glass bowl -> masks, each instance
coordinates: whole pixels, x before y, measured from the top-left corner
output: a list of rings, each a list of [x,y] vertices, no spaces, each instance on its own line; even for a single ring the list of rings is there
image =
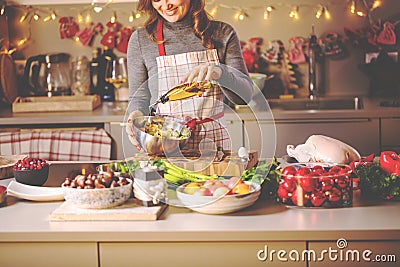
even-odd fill
[[[280,182],[277,192],[277,201],[289,207],[312,207],[329,208],[346,207],[352,205],[352,170],[349,165],[340,164],[316,162],[296,163],[286,165],[282,170]]]

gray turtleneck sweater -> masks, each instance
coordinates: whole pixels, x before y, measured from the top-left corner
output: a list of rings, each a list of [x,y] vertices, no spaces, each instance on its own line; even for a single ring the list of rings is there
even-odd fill
[[[159,55],[157,44],[150,40],[144,28],[138,28],[131,36],[129,42],[127,55],[129,79],[129,113],[135,110],[139,110],[146,115],[149,113],[148,107],[158,99],[157,70],[157,64],[156,59]],[[233,102],[242,104],[250,102],[252,91],[252,84],[242,56],[239,40],[233,28],[229,25],[223,22],[217,21],[211,21],[217,29],[213,37],[214,41],[214,45],[217,50],[220,63],[229,67],[223,68],[222,77],[217,81],[224,86],[223,90],[226,96]],[[194,33],[191,19],[187,16],[182,21],[171,23],[163,20],[163,31],[165,51],[166,55],[171,55],[206,50],[201,41]]]

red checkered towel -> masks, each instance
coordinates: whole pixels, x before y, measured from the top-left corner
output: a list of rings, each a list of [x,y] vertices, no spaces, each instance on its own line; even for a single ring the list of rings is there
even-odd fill
[[[111,139],[103,128],[97,130],[63,131],[31,132],[8,132],[0,133],[0,155],[14,155],[18,154],[27,155],[53,161],[98,161],[109,160],[111,156]]]

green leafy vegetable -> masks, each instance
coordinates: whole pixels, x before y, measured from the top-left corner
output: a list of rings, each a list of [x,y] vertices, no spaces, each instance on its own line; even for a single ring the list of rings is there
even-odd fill
[[[275,156],[271,160],[261,160],[258,165],[249,169],[244,171],[241,178],[245,181],[250,181],[261,185],[263,189],[267,191],[267,197],[274,197],[277,191],[279,185],[280,175],[281,171],[279,167],[280,164]]]
[[[376,198],[391,199],[400,197],[400,176],[391,175],[383,170],[378,162],[367,166],[361,165],[356,167],[356,173],[360,180],[359,184],[362,194],[369,197]]]

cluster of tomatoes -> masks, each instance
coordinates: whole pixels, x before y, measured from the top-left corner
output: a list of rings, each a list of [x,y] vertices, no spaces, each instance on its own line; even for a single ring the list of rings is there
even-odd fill
[[[325,167],[317,164],[311,166],[297,165],[296,166],[290,165],[285,167],[282,172],[282,178],[277,193],[279,201],[284,204],[290,206],[319,207],[339,207],[351,205],[352,201],[352,178],[351,180],[352,171],[350,167],[345,165],[337,165]]]
[[[26,157],[24,158],[19,160],[14,164],[13,169],[16,170],[39,170],[48,165],[47,161],[44,159],[28,157]]]

